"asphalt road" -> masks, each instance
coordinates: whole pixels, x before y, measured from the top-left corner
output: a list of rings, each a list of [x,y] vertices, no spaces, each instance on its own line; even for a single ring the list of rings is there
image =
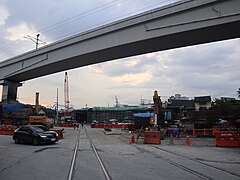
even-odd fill
[[[131,134],[125,131],[115,130],[114,133],[106,133],[101,129],[91,129],[88,125],[79,131],[71,128],[65,128],[64,139],[53,145],[44,145],[38,146],[19,144],[15,144],[11,136],[0,135],[0,180],[10,180],[14,179],[23,180],[41,180],[45,179],[56,180],[64,180],[68,179],[69,170],[71,165],[75,145],[79,137],[79,144],[72,179],[91,180],[97,180],[106,179],[90,143],[89,138],[91,138],[102,161],[111,179],[116,180],[144,180],[149,179],[153,180],[158,179],[215,179],[219,180],[224,179],[240,179],[240,148],[218,148],[208,144],[207,142],[212,142],[212,138],[206,142],[201,139],[197,140],[196,146],[187,146],[178,139],[176,139],[174,145],[169,145],[168,139],[162,141],[161,145],[130,144]]]

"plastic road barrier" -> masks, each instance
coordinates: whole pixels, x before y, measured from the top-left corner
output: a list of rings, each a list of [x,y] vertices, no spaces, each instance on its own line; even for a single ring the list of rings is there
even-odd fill
[[[216,140],[216,146],[219,147],[239,147],[239,136],[237,132],[238,131],[217,131],[215,132]]]
[[[0,135],[13,135],[13,134],[16,129],[16,127],[12,126],[4,126],[0,127]]]
[[[92,123],[91,128],[120,128],[124,129],[125,128],[129,128],[129,125],[127,124],[93,124]]]
[[[144,144],[161,144],[160,137],[160,131],[145,131],[144,134]]]

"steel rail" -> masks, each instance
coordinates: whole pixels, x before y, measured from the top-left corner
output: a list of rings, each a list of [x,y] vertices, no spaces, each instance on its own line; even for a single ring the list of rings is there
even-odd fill
[[[80,133],[80,129],[79,129],[77,137],[77,139],[74,149],[74,151],[70,167],[68,176],[68,180],[72,180],[73,176],[73,172],[76,160],[78,148],[79,148]]]
[[[140,150],[149,154],[150,155],[154,156],[163,160],[166,162],[167,162],[172,165],[187,172],[200,178],[206,180],[212,180],[214,179],[210,177],[199,172],[187,167],[175,162],[163,157],[163,156],[158,155],[150,151],[145,149],[138,146],[132,145],[133,146]]]
[[[98,153],[94,144],[92,140],[88,134],[87,130],[85,129],[87,128],[84,128],[89,141],[94,152],[96,157],[97,157],[99,163],[102,169],[106,179],[109,180],[111,180],[111,178],[104,165]]]
[[[202,162],[202,160],[200,159],[196,159],[182,155],[178,153],[169,151],[156,146],[151,146],[153,147],[160,150],[168,153],[171,154],[182,157],[182,158],[186,158],[187,159],[201,164],[207,166],[221,171],[232,175],[237,177],[240,178],[240,175],[236,173],[228,171],[223,168],[218,167]],[[234,164],[240,164],[239,162],[229,162],[217,161],[213,161],[211,162],[219,163]]]

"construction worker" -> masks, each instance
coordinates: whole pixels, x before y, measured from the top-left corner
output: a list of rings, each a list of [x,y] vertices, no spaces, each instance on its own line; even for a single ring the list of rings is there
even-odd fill
[[[84,125],[83,122],[81,122],[82,130]]]

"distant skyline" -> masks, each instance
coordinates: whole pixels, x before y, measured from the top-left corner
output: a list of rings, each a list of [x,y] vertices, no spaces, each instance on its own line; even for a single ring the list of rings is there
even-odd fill
[[[240,73],[239,69],[240,65],[240,38],[229,40],[163,51],[121,59],[74,69],[68,71],[70,103],[76,108],[99,106],[111,106],[115,105],[115,96],[117,96],[120,103],[134,105],[140,104],[141,98],[149,100],[152,100],[154,90],[157,90],[163,101],[176,94],[189,97],[202,96],[210,95],[212,99],[223,97],[232,97],[237,98],[237,91],[240,86]],[[156,7],[176,1],[164,0],[148,0],[144,1],[138,0],[129,1],[123,0],[108,1],[104,0],[90,0],[86,2],[80,2],[76,0],[63,0],[60,2],[43,0],[39,2],[29,0],[15,1],[1,0],[0,5],[0,61],[5,60],[18,54],[34,49],[35,45],[31,40],[24,38],[28,35],[35,37],[39,33],[40,39],[48,44],[69,36],[105,23],[114,21]],[[57,87],[59,92],[59,104],[64,104],[64,72],[54,74],[23,82],[23,86],[18,89],[18,100],[23,103],[35,104],[35,92],[40,92],[40,104],[45,105],[52,105],[56,103]],[[0,95],[2,96],[2,88],[0,85]]]

